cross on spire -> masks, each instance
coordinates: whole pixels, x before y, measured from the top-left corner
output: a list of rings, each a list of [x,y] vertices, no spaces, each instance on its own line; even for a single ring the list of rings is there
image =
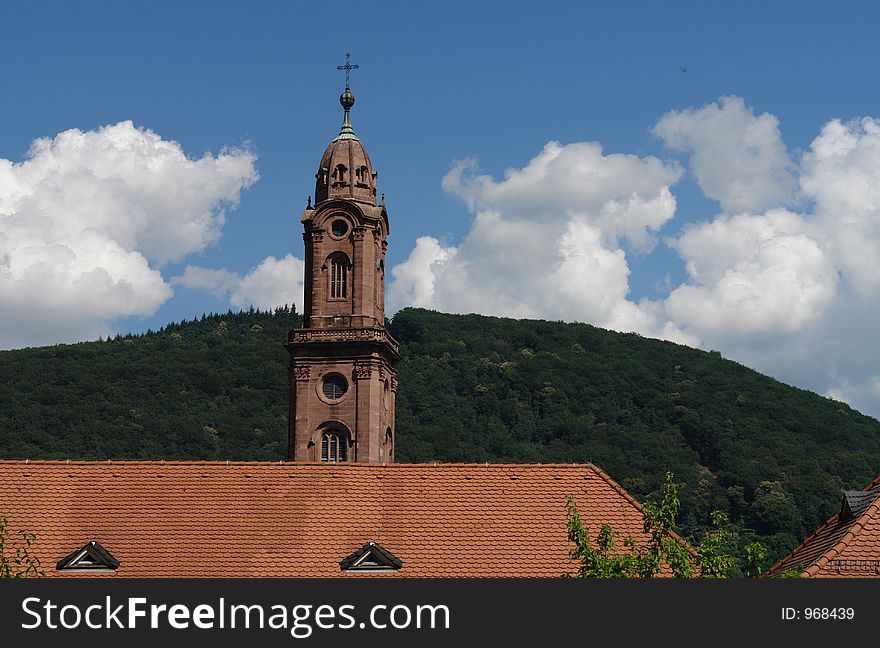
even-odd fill
[[[338,65],[337,70],[345,70],[345,87],[349,88],[350,75],[350,71],[354,69],[358,69],[360,65],[354,64],[353,66],[350,62],[351,56],[350,51],[346,53],[346,61],[345,65]]]

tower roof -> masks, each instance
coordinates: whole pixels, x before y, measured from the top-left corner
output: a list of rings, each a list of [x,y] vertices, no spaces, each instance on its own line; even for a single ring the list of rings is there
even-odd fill
[[[316,184],[315,195],[317,204],[325,200],[340,198],[376,204],[376,174],[373,169],[368,153],[351,125],[350,111],[356,100],[347,84],[339,99],[344,111],[343,122],[338,134],[331,142],[323,154],[316,175]]]

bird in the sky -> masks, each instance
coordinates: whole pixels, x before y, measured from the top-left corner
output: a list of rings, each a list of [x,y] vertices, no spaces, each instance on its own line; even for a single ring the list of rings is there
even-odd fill
[[[680,69],[682,73],[685,73],[687,70],[687,68],[682,66],[681,65]]]

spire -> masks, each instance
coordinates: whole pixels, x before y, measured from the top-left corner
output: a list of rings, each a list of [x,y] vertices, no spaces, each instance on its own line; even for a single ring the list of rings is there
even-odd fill
[[[351,56],[349,52],[346,56],[346,63],[337,67],[346,73],[346,84],[339,101],[344,111],[343,124],[337,136],[330,142],[323,155],[316,174],[315,206],[330,198],[338,198],[366,202],[376,206],[376,176],[366,150],[351,125],[350,111],[356,101],[349,84],[349,72],[360,67],[351,63]]]
[[[344,110],[344,117],[342,126],[338,135],[333,141],[348,139],[359,140],[350,122],[350,110],[355,102],[355,98],[347,85],[344,92],[340,97],[340,103]]]
[[[358,69],[359,65],[350,63],[351,55],[347,52],[345,65],[336,66],[338,70],[344,70],[346,75],[346,83],[344,92],[340,97],[340,103],[344,110],[344,117],[341,129],[334,142],[339,140],[348,139],[359,140],[351,125],[349,113],[355,102],[355,96],[351,93],[349,84],[350,80],[350,71],[354,69]]]

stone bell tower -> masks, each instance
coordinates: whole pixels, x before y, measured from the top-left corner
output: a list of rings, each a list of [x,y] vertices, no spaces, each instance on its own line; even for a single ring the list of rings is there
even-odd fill
[[[300,218],[304,229],[305,259],[303,327],[289,331],[286,347],[290,354],[289,390],[288,457],[289,461],[390,463],[394,461],[396,373],[394,367],[399,358],[398,345],[384,327],[385,261],[389,223],[383,197],[377,203],[376,174],[365,148],[350,124],[350,110],[356,101],[347,82],[340,100],[344,113],[342,128],[323,154],[316,174],[315,205],[310,202]],[[346,63],[346,73],[356,67]]]

